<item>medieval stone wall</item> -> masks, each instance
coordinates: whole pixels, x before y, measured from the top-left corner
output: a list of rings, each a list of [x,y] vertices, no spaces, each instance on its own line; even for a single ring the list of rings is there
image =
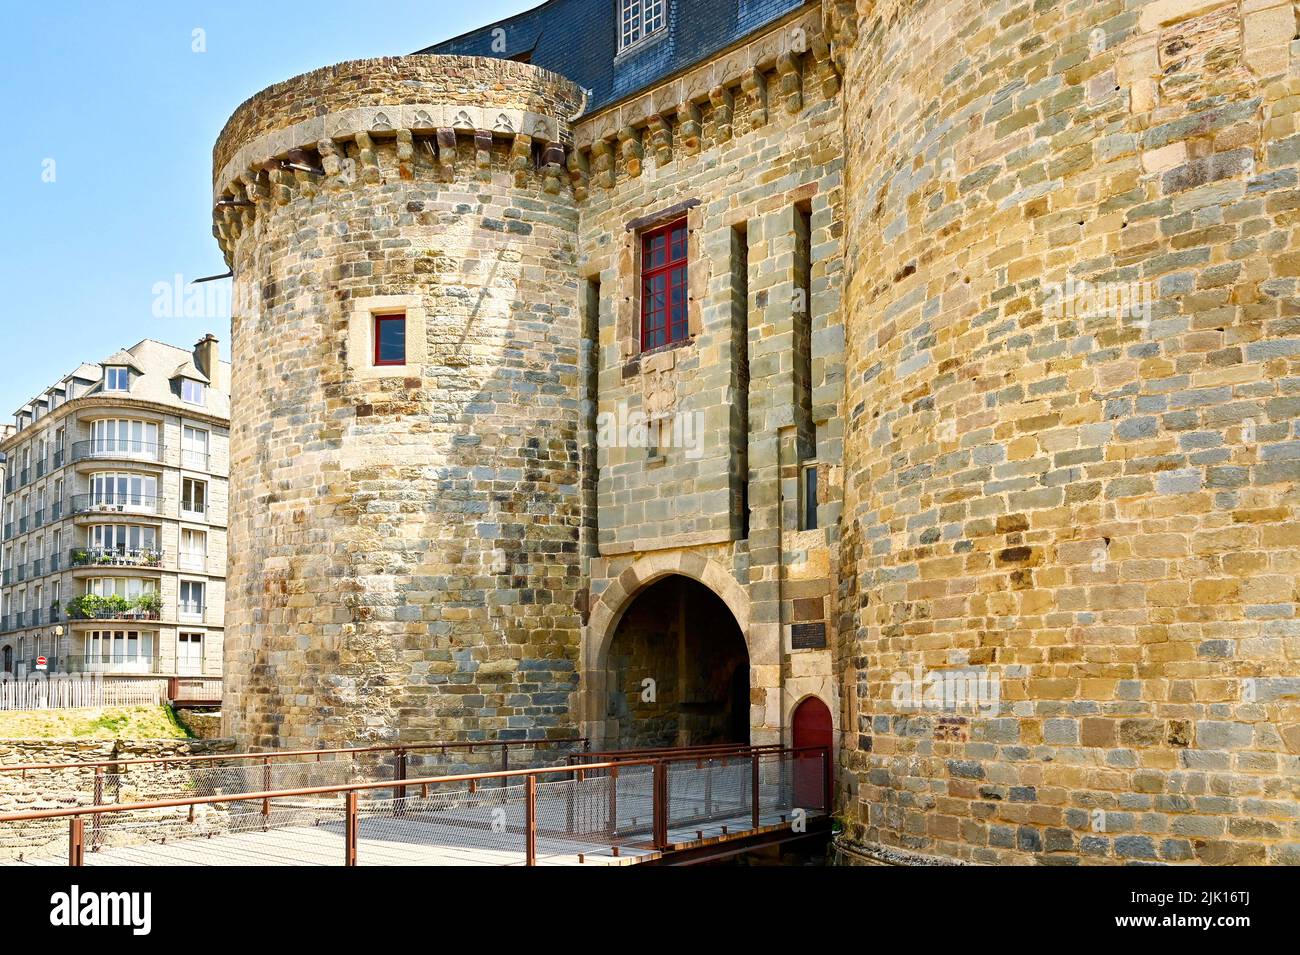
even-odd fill
[[[751,665],[751,737],[764,743],[779,740],[792,703],[814,687],[835,704],[829,650],[790,650],[791,623],[826,621],[832,587],[829,570],[839,504],[843,330],[840,314],[842,163],[839,85],[815,8],[787,18],[743,47],[578,124],[569,165],[581,212],[581,276],[598,290],[597,429],[596,548],[588,567],[593,607],[584,642],[585,722],[595,737],[611,735],[616,676],[605,656],[616,621],[640,589],[658,574],[725,575],[745,593],[744,627]],[[646,352],[641,347],[640,239],[646,229],[685,218],[689,237],[688,340]],[[822,466],[820,528],[799,531],[799,465],[813,462]],[[809,360],[803,373],[794,357],[800,335]],[[635,433],[643,421],[650,421],[650,441]]]
[[[1296,336],[1296,211],[1300,206],[1296,18],[1292,2],[893,1],[825,4],[845,73],[848,334],[845,515],[841,571],[843,683],[855,721],[844,747],[848,839],[881,852],[993,863],[1300,863],[1300,706],[1296,484],[1300,477],[1300,348]],[[894,695],[898,676],[963,670],[1000,675],[1000,694],[988,708],[951,712]]]
[[[231,566],[223,727],[245,747],[295,747],[369,740],[570,736],[578,654],[578,430],[577,213],[562,173],[567,120],[582,102],[573,84],[531,67],[487,59],[421,57],[346,64],[283,83],[241,107],[216,148],[217,233],[234,267]],[[374,365],[373,317],[395,309],[407,315],[406,365]]]

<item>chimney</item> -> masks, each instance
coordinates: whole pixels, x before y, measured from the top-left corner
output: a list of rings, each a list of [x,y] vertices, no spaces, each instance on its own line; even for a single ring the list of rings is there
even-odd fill
[[[212,334],[208,332],[194,347],[194,363],[198,368],[209,380],[212,388],[225,392],[226,384],[222,379],[222,371],[218,339]]]

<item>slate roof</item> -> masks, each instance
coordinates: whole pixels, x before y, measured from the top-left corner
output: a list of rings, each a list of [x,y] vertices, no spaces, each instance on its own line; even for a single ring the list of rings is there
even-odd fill
[[[705,60],[813,0],[668,0],[667,28],[618,57],[617,18],[620,0],[550,0],[538,7],[415,52],[425,54],[473,55],[512,59],[528,53],[532,63],[565,76],[592,92],[586,111],[590,113],[649,88],[665,78]],[[497,36],[505,40],[505,50],[495,51],[491,47]]]

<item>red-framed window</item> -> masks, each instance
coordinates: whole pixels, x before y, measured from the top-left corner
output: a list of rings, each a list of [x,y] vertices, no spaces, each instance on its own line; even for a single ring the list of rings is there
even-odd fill
[[[374,316],[374,364],[378,366],[383,365],[404,365],[406,361],[406,317],[404,313],[379,315]]]
[[[688,336],[687,305],[687,225],[684,219],[643,233],[641,268],[641,347],[647,350],[685,340]]]

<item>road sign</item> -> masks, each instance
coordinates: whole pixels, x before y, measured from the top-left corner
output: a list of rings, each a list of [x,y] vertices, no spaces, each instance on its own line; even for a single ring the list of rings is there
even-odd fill
[[[46,656],[38,656],[36,659],[36,670],[46,670],[48,662]]]

